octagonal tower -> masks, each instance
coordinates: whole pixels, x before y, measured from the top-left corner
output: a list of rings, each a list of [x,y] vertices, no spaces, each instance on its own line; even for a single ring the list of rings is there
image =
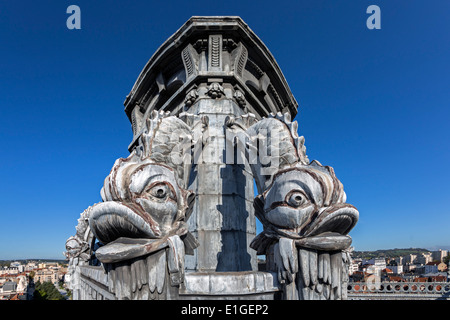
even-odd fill
[[[278,65],[265,45],[240,17],[192,17],[157,50],[144,67],[124,103],[126,113],[132,125],[133,137],[129,147],[132,152],[145,127],[145,122],[154,110],[168,112],[185,120],[193,127],[203,127],[195,138],[197,151],[194,160],[188,188],[196,193],[195,205],[189,221],[189,229],[201,245],[195,251],[193,256],[186,256],[186,269],[193,271],[257,271],[256,252],[248,246],[256,234],[256,224],[253,206],[254,192],[252,171],[245,161],[239,162],[230,150],[230,143],[227,139],[227,120],[250,113],[257,120],[276,112],[289,113],[292,118],[296,115],[298,106]]]

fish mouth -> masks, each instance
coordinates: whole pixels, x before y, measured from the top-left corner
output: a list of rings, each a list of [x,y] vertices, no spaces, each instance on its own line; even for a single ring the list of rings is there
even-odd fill
[[[359,218],[359,213],[356,208],[349,204],[342,204],[327,208],[319,213],[318,217],[312,221],[312,222],[308,227],[303,236],[310,237],[319,235],[325,233],[337,233],[343,235],[347,235],[356,224]]]
[[[92,207],[92,211],[89,220],[89,226],[95,236],[101,243],[106,244],[115,240],[121,237],[134,238],[148,238],[153,239],[158,238],[162,235],[159,229],[154,223],[145,220],[152,219],[149,217],[146,219],[127,206],[121,203],[113,201],[107,201],[102,203],[97,204]]]

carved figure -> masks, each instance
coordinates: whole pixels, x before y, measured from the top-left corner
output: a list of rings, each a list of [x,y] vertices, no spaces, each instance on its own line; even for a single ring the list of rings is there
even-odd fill
[[[115,293],[118,299],[136,299],[161,298],[177,293],[169,287],[177,287],[183,282],[184,272],[184,255],[186,250],[189,254],[198,244],[188,231],[186,221],[192,209],[194,193],[185,189],[190,167],[188,163],[185,171],[183,165],[183,156],[190,151],[190,147],[182,149],[179,141],[190,140],[190,128],[182,121],[163,112],[154,112],[152,118],[147,120],[147,130],[141,137],[139,146],[126,159],[121,158],[116,161],[110,173],[106,178],[101,193],[103,201],[90,207],[85,229],[89,229],[101,245],[95,252],[95,256],[103,265],[110,277],[110,287]],[[74,237],[68,240],[68,256],[73,255],[73,251],[80,252]]]
[[[81,213],[76,229],[76,234],[67,239],[65,245],[67,251],[64,254],[69,261],[67,274],[65,276],[64,280],[68,288],[73,291],[73,295],[74,299],[78,299],[80,286],[80,275],[77,266],[88,265],[92,258],[92,254],[95,240],[88,223],[91,207],[89,207]]]
[[[239,17],[192,17],[158,49],[145,66],[124,102],[125,111],[131,123],[133,138],[128,148],[130,156],[116,160],[101,190],[102,202],[89,207],[80,216],[75,235],[66,241],[66,256],[69,260],[68,282],[74,293],[74,299],[199,299],[219,297],[276,298],[281,291],[283,299],[345,299],[352,238],[348,234],[357,222],[359,214],[356,208],[346,202],[346,193],[332,168],[307,159],[304,136],[297,135],[298,123],[290,121],[297,113],[298,105],[275,59],[263,43]],[[266,255],[266,270],[259,270],[257,255]],[[256,217],[261,221],[264,230],[256,236]],[[254,180],[258,190],[258,196],[254,199]]]
[[[288,116],[279,114],[262,120],[248,129],[249,137],[257,137],[263,131],[269,134],[266,143],[272,155],[277,154],[276,158],[264,164],[260,160],[252,166],[260,193],[254,200],[255,214],[262,223],[264,228],[263,232],[254,239],[250,246],[256,250],[258,254],[266,254],[268,258],[268,266],[278,273],[279,281],[285,285],[285,299],[339,299],[346,294],[346,285],[345,281],[347,256],[343,251],[348,249],[352,240],[347,234],[356,224],[359,214],[355,207],[346,203],[346,195],[340,182],[331,167],[323,166],[317,161],[308,162],[303,137],[297,137],[297,123],[291,123]],[[265,175],[260,173],[270,168],[274,174]],[[253,146],[249,144],[249,155]],[[263,150],[257,149],[258,154]]]

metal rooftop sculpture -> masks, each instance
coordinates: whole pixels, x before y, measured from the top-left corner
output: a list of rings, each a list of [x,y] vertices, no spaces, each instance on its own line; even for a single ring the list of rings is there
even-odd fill
[[[66,240],[67,256],[70,261],[68,282],[74,291],[74,299],[200,299],[204,298],[253,299],[346,299],[348,256],[351,239],[348,234],[358,221],[358,210],[346,203],[346,195],[332,168],[308,159],[303,137],[297,136],[298,124],[290,120],[296,115],[298,106],[276,61],[263,43],[239,17],[192,17],[158,49],[145,66],[124,103],[126,113],[132,125],[133,137],[129,146],[130,156],[116,161],[101,190],[102,202],[91,206],[82,213],[78,223],[76,235]],[[265,268],[258,267],[257,255],[265,255]],[[256,217],[260,220],[264,229],[256,236]],[[258,190],[255,199],[254,180]]]

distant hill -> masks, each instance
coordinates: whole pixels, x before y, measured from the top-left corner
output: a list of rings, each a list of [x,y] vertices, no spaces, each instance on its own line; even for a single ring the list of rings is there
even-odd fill
[[[417,255],[423,253],[429,253],[430,251],[431,250],[420,248],[414,248],[400,249],[397,248],[393,249],[388,249],[372,251],[353,251],[352,256],[355,260],[355,258],[370,259],[380,257],[393,258],[401,256],[405,256],[411,254]]]

